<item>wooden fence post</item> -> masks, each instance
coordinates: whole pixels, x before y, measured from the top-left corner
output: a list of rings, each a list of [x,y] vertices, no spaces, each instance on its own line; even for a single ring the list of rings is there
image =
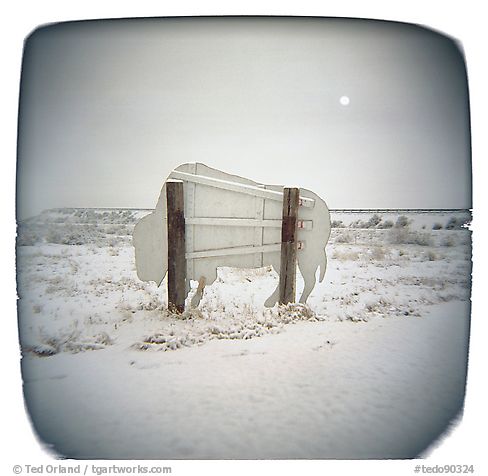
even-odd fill
[[[167,180],[166,185],[167,209],[167,227],[168,259],[168,307],[171,312],[183,313],[184,309],[186,288],[185,226],[184,207],[184,190],[182,181],[172,180]]]
[[[281,259],[279,285],[279,303],[284,304],[295,302],[296,294],[296,278],[297,248],[298,244],[297,237],[297,224],[300,188],[284,188],[283,193],[282,235],[281,246]]]

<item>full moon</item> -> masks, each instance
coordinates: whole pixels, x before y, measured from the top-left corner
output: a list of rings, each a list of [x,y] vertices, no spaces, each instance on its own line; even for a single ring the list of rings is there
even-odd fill
[[[339,102],[340,100],[340,104],[344,106],[348,106],[350,102],[350,98],[347,96],[341,96]]]

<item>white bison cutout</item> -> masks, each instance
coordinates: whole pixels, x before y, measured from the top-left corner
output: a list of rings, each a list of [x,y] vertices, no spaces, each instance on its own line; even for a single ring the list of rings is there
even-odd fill
[[[202,296],[204,286],[211,284],[217,279],[217,267],[252,268],[271,266],[280,274],[282,201],[283,186],[261,184],[211,168],[201,163],[187,163],[176,168],[167,179],[183,180],[185,207],[185,225],[187,268],[186,285],[186,297],[190,290],[190,279],[200,282],[198,289],[192,300],[192,306],[197,306]],[[323,281],[327,263],[325,248],[329,238],[331,228],[329,211],[325,202],[313,192],[300,188],[300,201],[297,237],[299,244],[297,256],[298,266],[304,281],[304,288],[300,298],[300,303],[305,303],[316,283],[316,271],[320,268],[319,282]],[[143,281],[154,281],[159,287],[167,271],[167,224],[166,184],[164,184],[154,211],[144,217],[136,224],[133,234],[137,275]],[[268,308],[274,306],[279,298],[279,285],[265,303]]]

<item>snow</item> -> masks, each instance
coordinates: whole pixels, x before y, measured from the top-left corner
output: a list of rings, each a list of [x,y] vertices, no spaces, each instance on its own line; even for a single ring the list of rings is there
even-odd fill
[[[405,230],[334,228],[327,250],[329,261],[324,281],[316,286],[306,306],[265,309],[262,304],[275,287],[278,277],[271,269],[220,269],[217,281],[207,288],[199,308],[177,318],[166,311],[165,281],[160,288],[137,280],[129,230],[144,211],[60,210],[47,212],[19,228],[19,241],[33,244],[18,247],[19,324],[23,351],[22,367],[27,406],[39,437],[56,453],[67,457],[96,459],[313,458],[357,459],[382,458],[412,458],[425,451],[458,417],[463,404],[466,375],[470,307],[471,237],[468,229],[431,229],[439,216],[422,217],[422,226],[409,225]],[[84,245],[61,244],[65,241],[84,241]]]

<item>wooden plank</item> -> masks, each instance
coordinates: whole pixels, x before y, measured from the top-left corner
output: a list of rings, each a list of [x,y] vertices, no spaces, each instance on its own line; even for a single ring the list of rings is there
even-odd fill
[[[188,230],[188,225],[215,226],[250,227],[255,227],[282,228],[282,220],[276,219],[277,220],[271,219],[263,220],[257,219],[235,218],[203,218],[197,217],[191,218],[185,217],[185,221]],[[313,228],[313,224],[312,220],[298,220],[297,225],[299,229],[311,230]]]
[[[299,229],[308,230],[312,230],[313,228],[313,221],[311,220],[298,220],[297,223],[297,228]]]
[[[295,302],[296,294],[296,275],[297,253],[298,244],[297,239],[297,222],[299,202],[299,194],[300,190],[297,188],[284,188],[283,201],[282,237],[281,250],[280,278],[279,285],[279,300],[280,304],[286,304],[291,302]]]
[[[207,176],[190,174],[185,172],[177,171],[172,171],[169,178],[177,179],[218,188],[260,197],[281,202],[283,199],[283,193],[278,191],[270,190],[256,186],[222,180]],[[316,202],[312,199],[307,197],[300,197],[300,206],[312,208]]]
[[[234,218],[198,218],[187,219],[185,223],[189,224],[207,226],[226,226],[249,227],[256,227],[260,228],[264,227],[269,228],[282,228],[282,220],[276,219],[268,219],[264,220],[258,219]],[[300,229],[309,230],[313,229],[313,220],[297,220],[297,227]]]
[[[168,307],[170,311],[180,313],[184,311],[186,284],[185,230],[184,203],[184,190],[182,181],[171,181],[166,181],[167,205],[167,224],[168,246]]]
[[[190,252],[194,251],[195,245],[195,227],[191,224],[191,220],[195,215],[195,202],[196,184],[192,182],[187,182],[185,187],[185,226],[186,224],[185,233],[185,243],[186,251]],[[198,277],[194,276],[194,261],[188,258],[186,265],[187,269],[187,273],[186,275],[187,279],[197,279]],[[197,173],[197,163],[189,163],[189,169],[190,173],[195,174]]]
[[[197,251],[190,253],[186,253],[186,259],[193,259],[223,256],[236,255],[240,255],[258,253],[277,252],[281,250],[281,244],[277,243],[278,244],[268,244],[260,246],[248,246],[225,248],[210,250]]]
[[[264,214],[264,203],[265,199],[256,196],[254,199],[254,217],[255,221],[259,222],[263,222]],[[253,236],[253,246],[262,246],[264,242],[263,239],[264,230],[263,227],[255,226],[253,229],[254,238]],[[263,266],[263,253],[255,253],[254,256],[254,265],[257,269]],[[260,188],[264,188],[264,186],[260,186]]]

